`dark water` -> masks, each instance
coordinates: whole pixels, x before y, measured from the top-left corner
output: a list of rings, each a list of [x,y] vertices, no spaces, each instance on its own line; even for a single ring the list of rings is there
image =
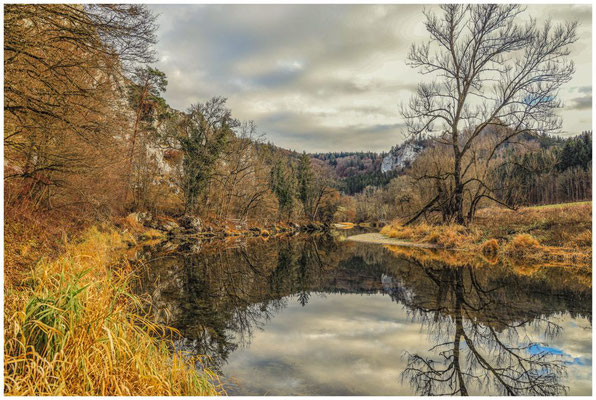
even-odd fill
[[[151,297],[153,318],[178,328],[184,337],[178,344],[180,348],[193,354],[208,355],[210,366],[221,373],[228,393],[234,395],[375,395],[447,394],[591,395],[591,319],[591,272],[566,268],[502,265],[470,259],[457,263],[438,253],[412,254],[378,245],[347,242],[328,237],[296,237],[225,245],[204,243],[171,251],[153,249],[140,255],[147,267],[139,289]]]

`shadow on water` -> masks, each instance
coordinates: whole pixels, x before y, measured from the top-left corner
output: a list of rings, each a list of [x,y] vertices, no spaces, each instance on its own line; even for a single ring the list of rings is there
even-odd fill
[[[151,314],[155,320],[176,327],[184,338],[179,343],[180,348],[193,354],[209,356],[210,367],[225,373],[230,354],[250,347],[254,333],[267,328],[268,322],[295,302],[305,308],[314,294],[364,294],[389,296],[394,304],[404,307],[412,324],[417,324],[428,342],[425,351],[403,350],[404,365],[397,379],[410,388],[408,392],[391,394],[452,395],[457,394],[556,395],[568,393],[567,368],[570,362],[561,351],[531,340],[528,330],[547,340],[561,336],[563,328],[554,317],[562,315],[589,320],[591,329],[591,272],[541,266],[523,267],[495,263],[460,260],[457,266],[440,255],[420,257],[383,246],[340,241],[330,236],[309,236],[252,241],[223,249],[217,244],[178,250],[173,253],[152,249],[142,254],[146,267],[139,284],[139,290],[149,296],[152,304]],[[313,394],[342,394],[342,390],[330,391],[320,390]],[[232,394],[243,394],[242,388],[230,384]]]

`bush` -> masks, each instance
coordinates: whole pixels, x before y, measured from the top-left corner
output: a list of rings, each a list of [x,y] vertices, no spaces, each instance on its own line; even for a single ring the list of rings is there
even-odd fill
[[[530,255],[540,249],[540,245],[538,241],[532,236],[528,234],[524,233],[514,236],[513,239],[505,246],[505,253],[510,256],[515,257],[524,257]]]
[[[497,240],[495,239],[489,239],[483,243],[481,247],[482,253],[484,255],[487,257],[493,257],[497,255],[499,250],[499,245]]]

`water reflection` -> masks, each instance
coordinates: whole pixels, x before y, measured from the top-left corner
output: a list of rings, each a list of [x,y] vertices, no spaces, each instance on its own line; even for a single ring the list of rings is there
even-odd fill
[[[511,298],[504,299],[497,293],[506,286],[499,284],[485,286],[479,282],[473,269],[468,267],[454,269],[446,267],[440,270],[420,266],[435,286],[436,300],[430,299],[408,304],[415,310],[428,331],[434,333],[440,343],[430,349],[439,356],[439,361],[416,354],[408,354],[408,366],[404,372],[418,393],[425,395],[469,395],[468,386],[475,384],[479,387],[494,387],[500,395],[565,395],[566,389],[559,379],[565,370],[562,359],[553,357],[545,350],[532,351],[538,346],[520,338],[517,329],[532,321],[544,321],[545,337],[553,337],[559,333],[560,326],[536,315],[528,315],[528,310],[521,310]]]
[[[230,379],[229,388],[233,394],[434,394],[499,394],[554,395],[567,393],[569,378],[566,373],[574,362],[591,363],[591,351],[577,362],[559,349],[547,345],[564,339],[562,321],[586,321],[590,328],[581,336],[584,341],[591,339],[591,272],[577,270],[492,264],[470,259],[455,265],[440,254],[420,256],[381,246],[340,242],[328,236],[311,237],[248,242],[221,249],[220,245],[203,245],[199,252],[188,248],[169,253],[152,250],[144,254],[148,267],[143,276],[140,289],[151,296],[153,318],[178,328],[184,337],[179,346],[192,353],[210,355],[212,367],[242,381],[236,386]],[[375,359],[376,351],[368,347],[376,343],[397,355],[392,362],[396,368],[382,367]],[[330,349],[350,332],[351,354],[361,354],[355,359]],[[363,365],[375,365],[369,368],[374,379],[357,378],[363,385],[352,386],[353,375],[362,373]],[[379,322],[398,336],[387,347]],[[406,345],[405,331],[419,339]],[[284,345],[273,352],[268,351],[283,338]],[[359,337],[357,332],[368,327],[370,331]],[[317,343],[328,343],[327,348],[318,348]],[[382,296],[392,299],[389,303],[380,301]],[[384,370],[391,371],[386,377],[380,378]],[[286,343],[293,334],[295,343]],[[321,372],[310,375],[306,369]],[[359,353],[355,347],[368,349]]]

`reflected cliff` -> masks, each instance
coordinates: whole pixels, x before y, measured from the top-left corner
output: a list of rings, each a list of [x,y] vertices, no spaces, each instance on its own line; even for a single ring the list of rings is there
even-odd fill
[[[206,243],[172,251],[152,248],[139,255],[145,266],[138,290],[148,295],[154,320],[174,326],[182,333],[180,348],[193,354],[209,356],[209,364],[226,376],[230,394],[413,394],[430,395],[453,394],[556,395],[569,393],[569,369],[575,361],[591,364],[591,350],[583,350],[570,359],[567,352],[547,346],[563,339],[565,330],[581,324],[581,345],[591,339],[591,271],[549,267],[504,265],[460,254],[456,263],[440,253],[412,254],[396,248],[340,241],[329,236],[309,236],[253,241],[226,245]],[[397,355],[390,363],[373,349],[362,349],[378,342]],[[375,365],[361,386],[353,386],[351,375],[363,373],[362,365]],[[414,345],[407,343],[406,331],[417,339]],[[384,336],[387,328],[400,338]],[[358,332],[365,327],[371,331],[359,337]],[[339,342],[344,350],[331,348]],[[352,326],[353,321],[360,321],[363,326]],[[317,347],[327,341],[327,348]]]

